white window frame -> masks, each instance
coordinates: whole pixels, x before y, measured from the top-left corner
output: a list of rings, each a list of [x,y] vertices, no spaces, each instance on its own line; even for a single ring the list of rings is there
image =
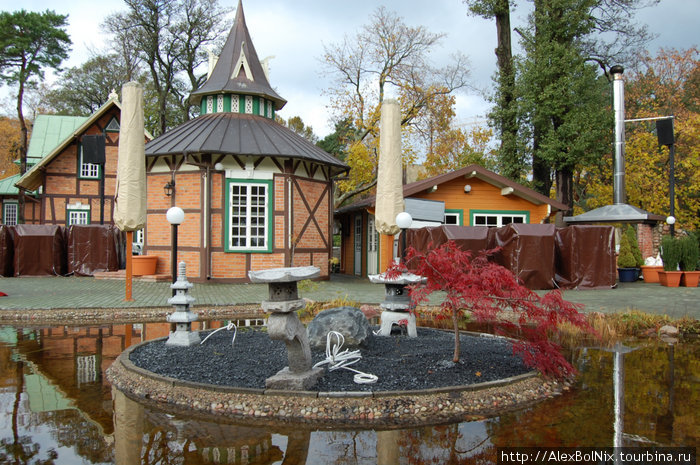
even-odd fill
[[[67,209],[67,226],[78,225],[86,225],[90,224],[90,210],[74,209]]]
[[[12,226],[17,225],[18,215],[18,202],[3,202],[3,223],[8,226]],[[10,218],[8,222],[8,217]]]
[[[88,163],[83,162],[83,147],[80,143],[80,170],[79,179],[100,179],[100,164]]]
[[[273,242],[273,220],[272,216],[273,204],[273,184],[271,180],[252,180],[228,179],[226,186],[226,218],[225,243],[227,252],[272,252]]]
[[[528,223],[528,215],[523,213],[510,213],[507,212],[503,213],[472,213],[472,226],[501,227],[511,223],[526,224]],[[485,224],[481,224],[477,223],[477,218],[482,217],[486,220]],[[504,218],[509,218],[512,220],[506,223],[503,222]],[[489,220],[495,220],[495,224],[488,224]],[[516,219],[523,220],[521,221],[512,221]]]
[[[462,224],[462,214],[459,212],[445,212],[444,215],[444,224],[447,225],[456,225],[461,226]],[[454,217],[455,221],[451,223],[447,221],[448,217],[453,219]]]

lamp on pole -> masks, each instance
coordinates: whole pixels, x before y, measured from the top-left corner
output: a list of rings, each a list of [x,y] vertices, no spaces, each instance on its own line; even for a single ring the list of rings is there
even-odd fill
[[[171,270],[172,282],[175,283],[177,276],[177,259],[178,237],[178,226],[184,221],[185,215],[181,207],[174,206],[167,210],[166,217],[167,221],[171,224],[171,242],[172,246],[171,255]],[[173,290],[173,295],[175,295],[175,290]]]
[[[402,251],[401,258],[405,263],[405,259],[407,244],[407,237],[406,229],[410,228],[412,221],[412,217],[409,213],[405,212],[406,211],[398,213],[395,220],[397,225],[401,230],[403,238],[402,239]]]

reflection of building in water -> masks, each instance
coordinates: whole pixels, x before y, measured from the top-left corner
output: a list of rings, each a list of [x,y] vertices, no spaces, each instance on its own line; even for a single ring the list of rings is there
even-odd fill
[[[25,374],[25,386],[31,411],[35,412],[54,411],[77,408],[87,420],[97,424],[106,436],[113,433],[111,388],[104,375],[105,371],[124,350],[134,344],[150,339],[165,337],[169,334],[170,327],[168,323],[131,324],[75,327],[69,326],[58,326],[23,330],[16,342],[16,353],[31,367],[31,373]],[[196,328],[216,328],[221,326],[222,322],[198,322]]]
[[[248,427],[202,420],[190,421],[158,411],[147,409],[137,402],[133,401],[117,390],[113,390],[115,410],[115,446],[116,464],[153,463],[158,457],[168,464],[170,459],[183,458],[185,463],[262,465],[278,462],[285,457],[280,448],[272,444],[272,434],[269,428]],[[287,455],[303,450],[301,460],[294,460],[293,463],[305,463],[309,433],[292,432],[289,436],[287,444]]]

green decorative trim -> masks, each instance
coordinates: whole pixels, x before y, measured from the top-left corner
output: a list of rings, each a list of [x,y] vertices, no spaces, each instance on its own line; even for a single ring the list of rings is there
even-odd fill
[[[464,225],[464,214],[463,209],[445,209],[444,213],[447,214],[449,213],[458,215],[458,222],[457,224],[461,226]]]
[[[268,100],[263,97],[240,94],[230,94],[211,94],[203,96],[200,103],[200,115],[207,115],[207,99],[211,96],[213,100],[212,113],[217,113],[218,103],[218,98],[223,95],[223,112],[229,112],[245,114],[245,103],[246,97],[252,98],[252,114],[265,117],[271,119],[275,119],[275,109],[274,104],[271,100],[270,110],[271,114],[268,116],[267,106]],[[238,109],[233,104],[233,95],[238,95]]]
[[[78,223],[81,224],[91,224],[91,213],[90,209],[76,209],[66,208],[66,224],[67,226],[71,226],[73,224],[69,222],[70,218],[70,213],[73,212],[83,212],[87,213],[87,223]]]
[[[525,223],[530,224],[530,216],[531,212],[527,210],[522,210],[518,211],[512,210],[470,210],[469,215],[469,226],[474,226],[474,215],[520,215],[525,216]]]
[[[274,227],[273,217],[274,203],[273,180],[260,180],[238,179],[227,178],[225,192],[225,218],[224,241],[224,249],[226,252],[239,253],[272,253],[273,249],[274,235]],[[266,249],[254,248],[233,248],[230,243],[231,216],[230,211],[231,207],[230,202],[230,188],[232,184],[239,185],[243,184],[254,185],[259,185],[263,184],[267,186],[266,205],[267,229]]]
[[[260,113],[259,108],[260,110],[260,98],[256,96],[253,96],[253,114],[255,115],[259,115]]]

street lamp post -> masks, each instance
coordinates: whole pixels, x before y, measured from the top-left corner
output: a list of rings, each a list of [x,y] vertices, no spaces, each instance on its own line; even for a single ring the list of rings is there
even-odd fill
[[[185,214],[181,207],[174,206],[169,209],[166,214],[166,219],[171,225],[171,269],[172,283],[176,282],[178,272],[177,263],[178,233],[178,227],[184,220]],[[173,290],[173,297],[175,294],[175,290]]]

